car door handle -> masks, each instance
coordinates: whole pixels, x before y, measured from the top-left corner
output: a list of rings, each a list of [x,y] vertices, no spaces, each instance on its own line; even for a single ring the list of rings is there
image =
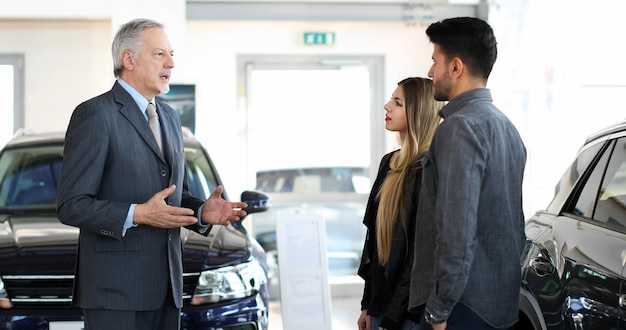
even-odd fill
[[[539,275],[545,275],[553,272],[554,271],[554,267],[552,265],[550,261],[542,257],[536,257],[538,258],[533,258],[530,262],[530,267],[534,269],[538,274]]]

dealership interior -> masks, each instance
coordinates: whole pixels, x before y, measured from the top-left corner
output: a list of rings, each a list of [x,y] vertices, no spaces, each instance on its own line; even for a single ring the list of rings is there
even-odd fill
[[[547,206],[554,194],[555,185],[589,134],[625,118],[624,113],[615,107],[614,97],[626,92],[626,67],[613,58],[626,53],[626,43],[617,41],[626,4],[620,0],[600,0],[593,2],[558,0],[156,0],[24,0],[3,4],[0,15],[0,146],[8,142],[17,132],[42,133],[64,131],[77,104],[109,90],[115,81],[111,58],[111,39],[121,24],[138,17],[151,18],[163,23],[176,54],[169,95],[163,95],[163,101],[178,105],[183,124],[207,150],[231,199],[238,200],[244,191],[259,190],[261,174],[296,168],[359,169],[353,176],[354,192],[330,197],[357,209],[351,229],[337,227],[329,221],[321,227],[318,248],[325,261],[320,264],[323,292],[310,298],[324,307],[311,320],[334,330],[354,329],[359,315],[363,283],[356,273],[365,234],[362,214],[381,156],[399,147],[397,136],[384,130],[384,105],[401,79],[410,76],[426,76],[431,65],[432,46],[424,33],[429,24],[449,17],[470,16],[485,19],[493,26],[498,42],[498,57],[487,86],[491,89],[495,104],[513,121],[526,145],[528,157],[524,181],[524,212],[526,217]],[[249,215],[242,224],[268,253],[269,268],[276,278],[269,278],[269,303],[263,315],[268,330],[287,329],[300,310],[281,290],[287,290],[276,276],[289,276],[277,267],[276,234],[273,243],[265,243],[262,229],[266,220],[277,226],[283,213],[274,211]],[[289,207],[316,204],[317,200],[297,200],[270,192],[277,210],[307,214]],[[325,207],[326,217],[337,217],[336,222],[347,220],[348,214],[338,217]],[[57,322],[56,330],[73,329],[70,323]],[[343,237],[346,242],[335,250],[329,247]],[[3,288],[0,279],[0,303]]]

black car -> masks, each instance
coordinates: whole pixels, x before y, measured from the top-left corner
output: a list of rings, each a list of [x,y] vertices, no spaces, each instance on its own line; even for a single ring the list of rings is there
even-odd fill
[[[82,329],[82,311],[71,305],[78,233],[78,229],[60,223],[56,216],[56,192],[63,155],[64,134],[24,135],[9,142],[0,153],[0,330],[29,330]],[[184,285],[183,296],[184,305],[181,315],[182,329],[230,329],[247,330],[268,329],[268,304],[267,269],[265,252],[240,222],[233,222],[228,226],[215,226],[207,237],[183,228],[181,232]],[[197,197],[205,199],[222,182],[207,152],[195,138],[185,135],[185,152],[190,191]],[[268,210],[269,197],[254,191],[245,191],[240,198],[248,203],[247,213],[253,213]],[[224,191],[223,198],[229,199]]]
[[[575,159],[556,186],[554,197],[546,210],[539,211],[526,221],[525,227],[528,243],[522,258],[522,283],[520,293],[520,320],[515,329],[626,329],[626,121],[591,135],[578,152]]]

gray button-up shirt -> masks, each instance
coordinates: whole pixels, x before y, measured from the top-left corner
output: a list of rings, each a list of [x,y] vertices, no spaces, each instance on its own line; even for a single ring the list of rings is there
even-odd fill
[[[454,305],[461,302],[494,327],[512,326],[518,319],[518,299],[520,284],[520,256],[525,242],[522,202],[522,183],[526,157],[526,151],[518,131],[506,116],[493,105],[490,91],[486,89],[476,89],[462,94],[450,101],[439,113],[445,119],[437,129],[429,151],[423,159],[423,173],[416,227],[414,262],[411,283],[409,309],[413,311],[426,303],[426,309],[438,319],[447,319]]]

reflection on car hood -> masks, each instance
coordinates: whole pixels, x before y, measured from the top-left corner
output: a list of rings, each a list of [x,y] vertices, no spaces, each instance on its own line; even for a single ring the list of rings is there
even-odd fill
[[[250,242],[245,229],[240,222],[234,222],[227,226],[214,226],[207,237],[183,228],[181,232],[181,238],[183,246],[183,264],[185,272],[197,271],[234,264],[250,258],[251,250]]]
[[[3,274],[28,274],[45,272],[55,274],[73,273],[74,270],[78,229],[62,224],[55,218],[30,212],[26,212],[19,215],[0,215],[0,256]]]
[[[40,211],[26,211],[16,214],[0,213],[0,262],[3,274],[63,274],[74,273],[77,241],[80,229],[62,224],[57,218],[42,214]],[[184,228],[181,232],[181,238],[183,242],[183,266],[185,272],[194,272],[236,263],[242,260],[247,260],[250,254],[250,246],[243,227],[239,223],[227,227],[219,226],[214,226],[207,238]]]

